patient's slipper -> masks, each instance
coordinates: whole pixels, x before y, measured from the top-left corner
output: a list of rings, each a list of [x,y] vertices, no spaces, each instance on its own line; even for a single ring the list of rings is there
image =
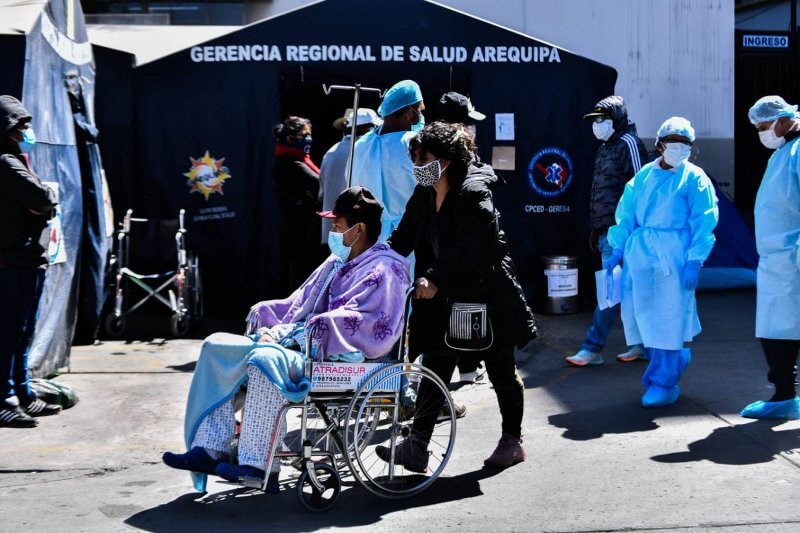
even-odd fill
[[[217,467],[223,461],[214,459],[201,447],[197,446],[183,454],[177,454],[170,452],[165,452],[162,456],[162,461],[167,465],[173,468],[190,471],[198,473],[214,475]]]

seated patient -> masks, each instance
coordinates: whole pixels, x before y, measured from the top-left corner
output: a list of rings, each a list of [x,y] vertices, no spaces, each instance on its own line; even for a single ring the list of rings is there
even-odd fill
[[[329,243],[332,253],[299,288],[286,299],[261,302],[253,306],[248,317],[248,337],[218,332],[207,338],[201,350],[188,397],[184,431],[188,452],[181,454],[166,452],[162,459],[168,466],[191,471],[197,491],[205,491],[207,474],[215,474],[234,482],[244,476],[265,479],[269,451],[275,438],[281,438],[286,431],[285,424],[276,432],[280,411],[286,401],[302,402],[311,385],[304,376],[306,331],[312,335],[312,355],[319,360],[360,362],[365,359],[376,359],[388,354],[401,335],[406,290],[410,287],[408,262],[385,244],[376,242],[381,230],[382,206],[367,188],[351,187],[337,198],[333,211],[318,213],[333,220]],[[230,464],[228,455],[235,428],[233,397],[247,380],[244,414],[238,448],[238,464]],[[277,492],[280,461],[272,462],[268,490]]]

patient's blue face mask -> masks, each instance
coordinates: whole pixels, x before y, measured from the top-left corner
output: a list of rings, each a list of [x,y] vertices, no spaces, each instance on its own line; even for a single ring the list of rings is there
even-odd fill
[[[355,227],[355,225],[344,232],[339,232],[329,231],[328,244],[331,252],[344,262],[348,261],[352,249],[352,245],[358,240],[358,236],[349,247],[344,245],[344,235]]]
[[[36,142],[35,134],[32,127],[29,127],[22,131],[22,140],[18,143],[21,151],[25,153],[30,153],[32,150]]]

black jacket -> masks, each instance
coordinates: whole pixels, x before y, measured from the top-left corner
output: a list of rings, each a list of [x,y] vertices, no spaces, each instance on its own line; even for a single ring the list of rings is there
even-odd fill
[[[448,302],[488,303],[495,336],[495,346],[511,346],[524,344],[538,335],[534,318],[517,279],[514,263],[508,253],[506,238],[501,228],[499,213],[495,210],[489,186],[498,180],[490,166],[478,163],[470,166],[465,180],[460,187],[452,187],[445,197],[439,212],[434,215],[434,189],[429,187],[417,186],[408,202],[402,219],[387,243],[403,257],[415,252],[415,278],[426,277],[438,287],[437,295],[431,300],[415,300],[411,316],[410,351],[413,357],[427,350],[443,348],[450,308]],[[431,232],[435,224],[438,245],[438,258],[434,254]]]
[[[615,213],[618,202],[624,190],[624,186],[647,161],[647,150],[637,134],[635,124],[629,122],[627,110],[621,97],[611,96],[600,101],[596,106],[607,110],[612,119],[615,132],[607,141],[601,144],[596,154],[590,204],[591,220],[592,228],[602,231],[615,224]]]
[[[319,243],[319,218],[316,214],[320,207],[318,197],[320,184],[318,175],[307,166],[303,161],[287,156],[276,156],[273,171],[273,178],[278,196],[279,211],[281,216],[280,236],[287,248],[284,252],[291,258],[305,257],[309,252],[308,248],[313,244],[315,251]]]
[[[0,133],[3,137],[0,141],[0,265],[11,265],[37,267],[47,264],[45,253],[48,246],[49,234],[47,222],[54,215],[55,196],[52,190],[41,182],[29,167],[17,144],[8,138],[7,134],[22,119],[29,120],[29,116],[18,100],[8,97],[0,97]]]

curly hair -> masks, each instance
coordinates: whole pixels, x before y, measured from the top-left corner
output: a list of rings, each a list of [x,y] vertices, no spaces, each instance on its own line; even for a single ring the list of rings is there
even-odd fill
[[[425,126],[423,130],[415,137],[411,139],[409,146],[409,154],[413,161],[417,151],[429,152],[438,159],[445,159],[451,162],[447,174],[451,182],[457,183],[465,179],[468,167],[474,158],[476,147],[474,138],[465,125],[457,123],[453,124],[442,121],[436,121]]]
[[[287,139],[288,136],[297,137],[302,130],[307,126],[311,127],[311,122],[309,119],[297,116],[289,116],[282,123],[278,124],[273,127],[273,133],[277,141],[283,144],[288,144]]]

